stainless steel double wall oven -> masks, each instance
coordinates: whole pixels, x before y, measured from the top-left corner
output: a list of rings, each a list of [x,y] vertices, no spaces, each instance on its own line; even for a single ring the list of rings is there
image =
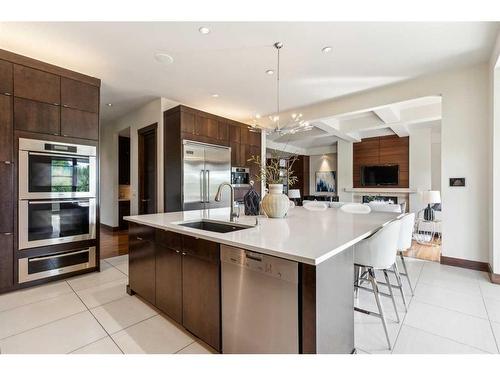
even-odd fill
[[[19,251],[48,246],[94,239],[96,238],[96,198],[97,184],[96,147],[92,146],[19,138],[19,165],[18,244]],[[93,267],[96,265],[96,247],[76,247],[62,252],[48,250],[46,254],[30,257],[19,258],[19,283]]]

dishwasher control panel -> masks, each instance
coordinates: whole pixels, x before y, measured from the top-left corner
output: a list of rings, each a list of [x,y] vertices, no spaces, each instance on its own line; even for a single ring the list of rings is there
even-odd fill
[[[287,260],[280,258],[259,253],[223,245],[221,245],[221,261],[225,263],[233,264],[252,271],[261,273],[285,281],[293,283],[298,283],[298,263],[293,261]]]

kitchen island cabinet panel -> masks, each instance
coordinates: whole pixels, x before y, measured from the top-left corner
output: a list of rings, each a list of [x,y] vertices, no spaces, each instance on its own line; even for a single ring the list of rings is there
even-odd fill
[[[182,285],[183,326],[215,349],[221,351],[220,296],[220,265],[218,261],[212,261],[187,254],[183,256]]]
[[[156,295],[155,278],[155,243],[150,240],[150,233],[153,232],[152,238],[154,238],[154,228],[147,227],[138,225],[130,224],[129,229],[129,285],[132,290],[150,303],[155,304]]]
[[[156,305],[160,310],[182,325],[182,258],[181,251],[172,249],[166,246],[156,243]]]

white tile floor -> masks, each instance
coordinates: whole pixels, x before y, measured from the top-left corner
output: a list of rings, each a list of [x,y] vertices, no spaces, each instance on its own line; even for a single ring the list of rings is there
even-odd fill
[[[128,268],[128,256],[122,256],[102,261],[102,271],[0,296],[0,353],[73,353],[77,354],[164,353],[194,354],[199,353],[212,353],[210,349],[178,325],[138,298],[129,296],[125,292]],[[406,287],[405,292],[409,305],[407,314],[397,293],[398,305],[401,321],[396,323],[392,304],[389,299],[381,297],[388,319],[389,330],[394,353],[498,353],[500,344],[500,285],[491,284],[486,273],[444,266],[439,264],[408,259],[409,271],[416,290],[413,298]],[[355,343],[359,353],[388,353],[382,326],[378,318],[355,312]],[[375,311],[376,307],[372,293],[361,291],[356,304]]]

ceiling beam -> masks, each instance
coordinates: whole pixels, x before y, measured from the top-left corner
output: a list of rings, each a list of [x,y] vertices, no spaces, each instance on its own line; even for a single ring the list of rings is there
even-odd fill
[[[389,106],[384,106],[386,107],[381,107],[373,110],[373,111],[385,124],[396,123],[394,122],[399,122],[401,118],[401,115],[399,109]]]

